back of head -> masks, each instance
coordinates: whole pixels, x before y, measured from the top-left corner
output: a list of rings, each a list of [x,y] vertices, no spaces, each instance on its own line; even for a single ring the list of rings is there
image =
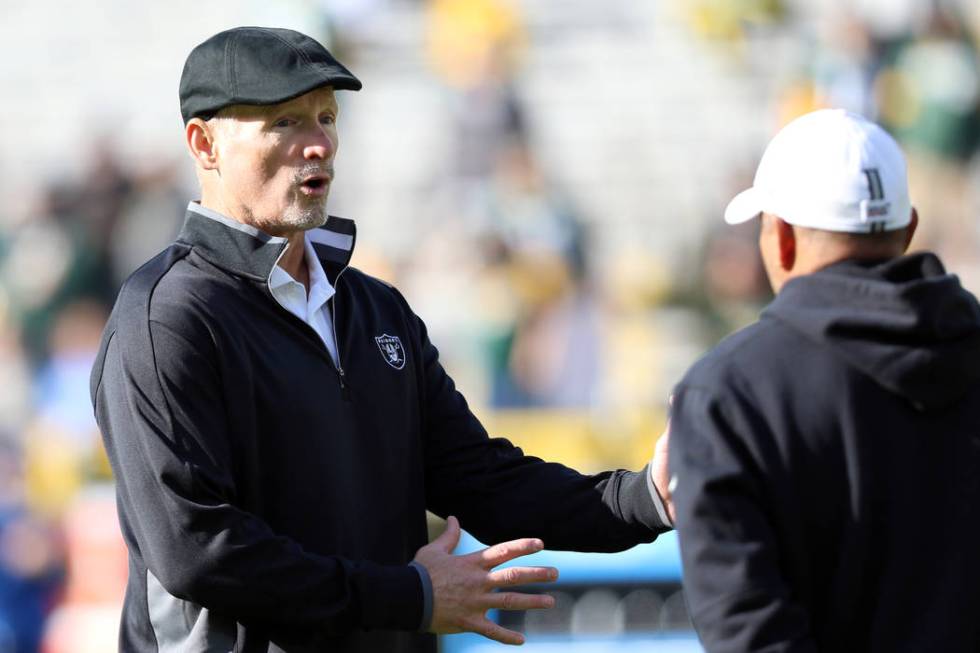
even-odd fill
[[[734,198],[725,210],[725,220],[731,224],[745,222],[763,213],[772,214],[793,225],[823,231],[859,234],[871,234],[901,229],[909,225],[912,220],[905,157],[895,140],[879,126],[858,115],[841,110],[828,109],[809,113],[789,123],[769,143],[759,164],[752,187]]]
[[[908,246],[917,221],[909,199],[905,158],[897,143],[882,128],[860,116],[841,110],[820,110],[803,116],[786,125],[769,143],[758,166],[753,186],[734,197],[725,211],[725,220],[733,225],[763,215],[760,249],[771,284],[777,293],[788,279],[816,271],[844,259],[885,259],[900,256]]]
[[[803,227],[794,227],[799,251],[815,261],[822,261],[826,264],[847,258],[870,260],[882,260],[896,257],[904,253],[908,243],[909,235],[905,228],[871,233],[838,232]]]

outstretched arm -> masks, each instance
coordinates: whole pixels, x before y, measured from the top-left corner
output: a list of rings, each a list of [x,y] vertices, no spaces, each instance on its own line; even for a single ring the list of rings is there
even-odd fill
[[[585,475],[567,467],[528,456],[505,439],[489,437],[439,362],[438,350],[429,341],[424,324],[415,317],[420,392],[422,398],[427,506],[440,516],[457,515],[468,530],[483,541],[496,542],[533,536],[544,540],[549,548],[588,551],[617,551],[651,540],[671,526],[658,509],[659,498],[650,481],[650,471],[646,468],[639,473],[620,470]]]

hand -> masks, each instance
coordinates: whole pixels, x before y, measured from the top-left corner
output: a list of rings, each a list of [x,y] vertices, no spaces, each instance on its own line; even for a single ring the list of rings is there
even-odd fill
[[[654,455],[649,468],[653,483],[666,508],[672,524],[676,521],[675,511],[670,489],[669,454],[670,421],[669,417],[664,432],[657,440],[655,447]]]
[[[445,634],[464,632],[474,632],[504,644],[520,645],[525,641],[521,633],[506,629],[486,618],[487,609],[519,610],[552,608],[555,599],[548,595],[511,592],[493,592],[494,589],[530,583],[551,582],[558,578],[558,570],[550,567],[514,567],[493,571],[494,567],[511,560],[542,550],[543,542],[537,539],[520,539],[498,544],[470,554],[459,556],[451,555],[460,539],[460,528],[457,518],[449,516],[445,531],[431,543],[419,549],[414,560],[424,566],[430,575],[434,596],[431,632]]]

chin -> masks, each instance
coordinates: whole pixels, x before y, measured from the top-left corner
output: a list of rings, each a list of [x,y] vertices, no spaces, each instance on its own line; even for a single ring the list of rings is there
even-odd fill
[[[325,202],[315,207],[306,206],[302,208],[292,207],[288,209],[282,214],[281,221],[282,226],[289,229],[296,229],[307,230],[323,226],[327,220],[327,216]]]

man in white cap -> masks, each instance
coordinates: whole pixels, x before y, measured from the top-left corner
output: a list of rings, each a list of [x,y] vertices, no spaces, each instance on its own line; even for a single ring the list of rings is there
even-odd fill
[[[877,125],[845,111],[825,110],[805,115],[785,127],[766,148],[753,187],[734,198],[724,216],[732,224],[761,217],[760,248],[776,297],[756,323],[726,339],[688,372],[674,392],[670,465],[686,592],[694,622],[707,651],[980,651],[980,522],[975,514],[980,495],[980,307],[932,253],[904,255],[918,221],[908,196],[905,161],[897,143]]]

